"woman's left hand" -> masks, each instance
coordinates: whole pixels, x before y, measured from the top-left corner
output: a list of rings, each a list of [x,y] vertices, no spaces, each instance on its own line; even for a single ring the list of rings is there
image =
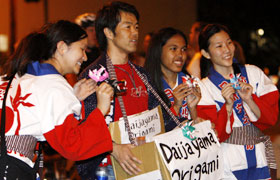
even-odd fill
[[[194,86],[196,87],[191,88],[191,90],[187,92],[187,104],[190,109],[191,109],[195,108],[199,101],[200,101],[201,97],[201,91],[199,86]]]
[[[81,80],[76,83],[73,88],[74,89],[74,93],[77,98],[81,101],[82,101],[88,97],[90,95],[96,91],[97,84],[94,80],[90,79],[85,79],[85,78]]]
[[[239,84],[241,88],[242,89],[238,90],[237,91],[242,100],[247,103],[248,101],[252,99],[252,96],[253,88],[250,84],[242,82],[239,82]]]

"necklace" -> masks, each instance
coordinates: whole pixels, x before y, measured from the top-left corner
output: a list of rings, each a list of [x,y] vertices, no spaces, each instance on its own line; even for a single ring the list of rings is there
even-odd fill
[[[131,72],[131,76],[130,73],[125,70],[125,69],[115,66],[114,67],[126,73],[129,77],[132,83],[135,90],[137,90],[136,84],[134,79],[134,75],[132,67],[129,65],[130,68],[132,73]],[[136,91],[136,94],[139,98],[140,95],[138,91]]]

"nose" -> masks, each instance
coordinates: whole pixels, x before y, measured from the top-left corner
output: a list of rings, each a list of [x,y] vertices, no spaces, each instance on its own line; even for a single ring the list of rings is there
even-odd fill
[[[185,50],[182,49],[178,49],[178,53],[177,53],[179,57],[184,58],[182,57],[186,54]]]
[[[138,37],[139,31],[137,26],[132,26],[131,31],[133,35]]]
[[[229,48],[230,50],[229,45],[226,44],[224,47],[224,51],[227,52],[229,52]]]
[[[85,50],[83,53],[83,61],[87,61],[87,58],[88,60]]]
[[[177,54],[181,59],[183,55],[181,50],[179,50]]]

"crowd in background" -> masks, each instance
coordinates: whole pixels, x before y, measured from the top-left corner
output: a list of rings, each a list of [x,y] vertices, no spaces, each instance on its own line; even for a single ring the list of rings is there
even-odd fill
[[[236,41],[231,39],[230,31],[223,25],[196,21],[190,29],[190,33],[188,37],[181,31],[172,27],[167,27],[146,34],[143,45],[142,52],[137,51],[138,34],[141,29],[138,24],[140,16],[136,8],[132,5],[121,2],[112,2],[99,10],[97,14],[87,12],[78,16],[73,22],[67,21],[60,21],[46,25],[36,33],[30,34],[22,40],[16,50],[9,58],[4,54],[0,56],[0,63],[2,79],[1,84],[9,81],[13,83],[9,93],[13,97],[18,91],[17,87],[22,87],[24,93],[35,94],[37,98],[32,98],[27,106],[21,110],[22,114],[21,121],[26,123],[17,124],[18,129],[9,128],[6,132],[6,136],[30,135],[36,137],[40,141],[45,141],[43,150],[45,157],[45,164],[43,176],[50,179],[95,179],[98,166],[105,163],[111,168],[109,179],[114,179],[114,175],[110,160],[110,155],[114,157],[128,174],[137,174],[141,171],[137,165],[142,162],[131,153],[132,144],[119,144],[112,142],[106,126],[122,117],[139,113],[154,108],[165,103],[171,112],[163,110],[165,131],[170,131],[177,126],[170,116],[170,112],[182,123],[191,119],[196,123],[207,119],[215,124],[215,130],[220,141],[226,158],[225,162],[234,162],[238,165],[242,164],[242,168],[225,163],[225,178],[234,179],[240,179],[249,176],[247,164],[253,165],[256,179],[276,179],[276,163],[269,137],[261,132],[276,128],[276,135],[280,124],[276,125],[278,118],[278,101],[280,81],[280,68],[277,76],[270,76],[269,72],[263,70],[253,65],[247,65],[245,56],[241,45]],[[121,95],[117,94],[113,86],[107,82],[96,82],[89,78],[89,71],[105,67],[110,77],[119,80],[125,79],[127,88],[125,93]],[[245,147],[232,143],[237,140],[244,146],[247,140],[240,140],[238,133],[243,133],[245,137],[249,131],[257,137],[254,143],[256,150],[252,161],[243,154],[251,153]],[[240,74],[243,79],[238,82],[241,89],[235,88],[230,80],[231,73],[236,76]],[[198,84],[191,88],[183,79],[197,77]],[[33,121],[34,128],[42,129],[42,132],[28,130],[29,118]],[[44,83],[52,84],[48,94],[43,93]],[[35,105],[45,110],[33,110],[31,118],[29,108]],[[163,101],[159,101],[151,89],[155,91]],[[32,164],[28,158],[22,159],[25,163]],[[7,101],[7,106],[13,104],[12,99]],[[42,43],[49,44],[50,48],[45,48]],[[240,113],[236,107],[241,104]],[[42,113],[46,116],[40,120]],[[28,91],[23,88],[31,87]],[[244,157],[239,159],[235,156]],[[219,85],[226,82],[223,86]],[[137,102],[138,106],[133,105]]]

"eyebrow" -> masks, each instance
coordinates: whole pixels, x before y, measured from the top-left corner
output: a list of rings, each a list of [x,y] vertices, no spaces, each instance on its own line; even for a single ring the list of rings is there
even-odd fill
[[[186,45],[181,47],[179,47],[179,46],[175,44],[172,44],[167,47],[174,47],[175,46],[181,48],[186,48],[187,46]]]
[[[121,23],[125,24],[133,24],[133,22],[129,21],[125,21]],[[137,25],[139,25],[138,21],[136,24]]]

